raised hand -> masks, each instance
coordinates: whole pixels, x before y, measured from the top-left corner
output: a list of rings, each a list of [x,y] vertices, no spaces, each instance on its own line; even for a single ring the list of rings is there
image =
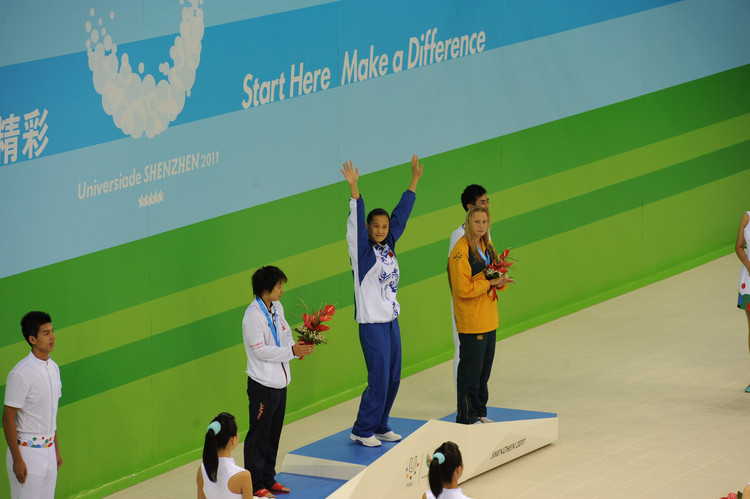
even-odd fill
[[[343,168],[340,170],[349,184],[356,184],[358,180],[359,176],[358,169],[354,167],[352,161],[348,161],[343,163]]]
[[[413,177],[419,178],[422,174],[423,170],[423,164],[419,164],[419,159],[418,155],[413,155],[411,161],[411,169]]]
[[[359,173],[357,168],[355,168],[351,160],[350,160],[343,163],[343,167],[341,171],[346,180],[349,184],[351,189],[351,196],[353,199],[357,199],[360,197],[358,189],[358,183]]]
[[[419,158],[417,154],[412,156],[411,164],[412,178],[408,188],[408,189],[415,193],[416,191],[417,184],[423,172],[423,164],[419,164]]]

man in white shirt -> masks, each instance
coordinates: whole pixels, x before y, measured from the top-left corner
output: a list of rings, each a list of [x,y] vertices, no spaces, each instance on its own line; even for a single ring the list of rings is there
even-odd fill
[[[489,209],[489,198],[485,188],[477,184],[471,184],[465,188],[461,196],[461,202],[465,212],[476,206],[483,207]],[[455,351],[454,354],[454,386],[456,381],[459,359],[459,342],[454,313],[452,296],[451,298],[451,318]],[[449,246],[448,257],[449,257],[456,243],[465,235],[464,225],[463,223],[451,234]],[[450,277],[449,279],[449,287],[450,285]]]
[[[49,357],[54,348],[55,336],[50,316],[43,312],[33,311],[26,314],[21,321],[22,332],[32,351],[12,369],[7,377],[3,416],[3,428],[8,447],[6,462],[12,499],[54,499],[57,471],[62,464],[56,433],[56,419],[61,391],[60,367]]]

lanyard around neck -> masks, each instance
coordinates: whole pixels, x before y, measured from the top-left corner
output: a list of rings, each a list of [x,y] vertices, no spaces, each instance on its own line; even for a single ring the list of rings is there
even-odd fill
[[[488,247],[487,249],[487,253],[484,252],[481,247],[481,244],[477,243],[476,247],[482,259],[485,263],[487,265],[491,264],[490,263],[489,254],[490,253]]]
[[[280,342],[276,327],[274,321],[272,320],[267,307],[265,303],[259,297],[255,297],[258,304],[263,311],[266,317],[269,327],[270,328],[277,346],[280,346]]]

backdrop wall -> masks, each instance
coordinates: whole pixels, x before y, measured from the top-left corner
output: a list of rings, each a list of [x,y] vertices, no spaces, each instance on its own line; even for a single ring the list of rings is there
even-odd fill
[[[0,9],[0,14],[0,128],[0,377],[28,352],[17,322],[28,309],[50,311],[58,334],[54,358],[60,365],[64,384],[57,430],[65,462],[58,481],[59,497],[99,496],[197,458],[206,423],[222,409],[235,414],[242,429],[247,423],[241,317],[251,297],[249,276],[260,265],[276,264],[290,277],[283,300],[291,323],[304,312],[297,302],[338,304],[328,344],[293,368],[287,422],[359,395],[367,379],[353,317],[352,280],[344,238],[349,190],[338,169],[349,158],[365,173],[359,184],[368,206],[392,209],[411,178],[407,161],[416,152],[426,164],[413,215],[397,248],[402,272],[400,294],[405,376],[453,357],[445,263],[449,236],[464,216],[458,198],[467,183],[482,183],[490,193],[494,239],[500,247],[511,247],[517,284],[501,297],[501,338],[730,252],[750,181],[750,33],[750,5],[740,0],[522,2],[364,1],[229,2],[164,0],[132,3],[76,0],[44,3],[43,13],[21,2]],[[0,490],[8,490],[7,476],[0,474]]]

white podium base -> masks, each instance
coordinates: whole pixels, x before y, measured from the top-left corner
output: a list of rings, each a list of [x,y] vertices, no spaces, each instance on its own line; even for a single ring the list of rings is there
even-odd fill
[[[438,420],[423,421],[391,418],[391,424],[397,432],[408,434],[401,442],[384,444],[377,448],[367,448],[349,441],[349,429],[315,443],[288,453],[283,463],[283,472],[344,480],[350,480],[327,497],[339,499],[348,498],[414,498],[428,488],[428,460],[434,450],[443,442],[449,440],[456,442],[461,450],[464,462],[462,482],[555,441],[558,437],[558,419],[556,414],[489,407],[488,416],[497,422],[489,424],[465,425],[450,422],[454,415]]]

